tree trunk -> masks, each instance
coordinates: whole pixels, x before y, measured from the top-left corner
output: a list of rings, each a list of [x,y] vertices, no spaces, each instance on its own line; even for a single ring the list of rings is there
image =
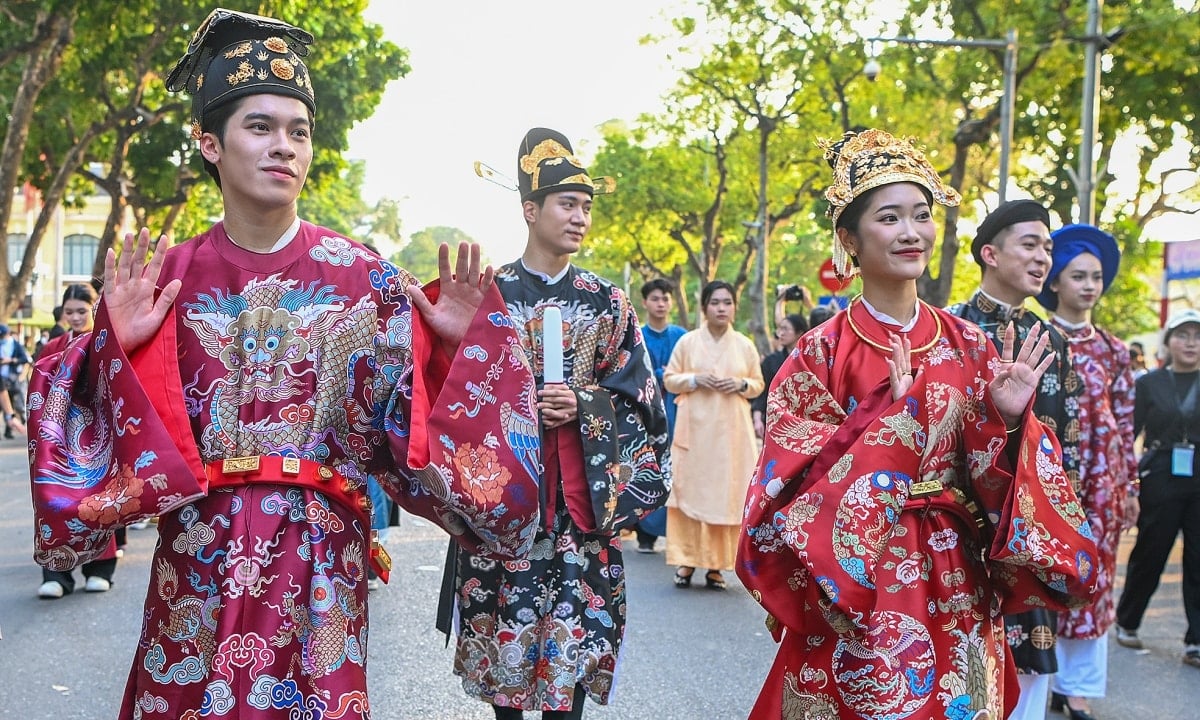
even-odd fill
[[[955,262],[960,246],[957,237],[957,222],[960,212],[960,207],[948,207],[946,211],[937,278],[932,277],[928,266],[918,281],[918,296],[935,307],[943,307],[947,305],[954,275]],[[961,192],[966,173],[966,168],[970,144],[956,143],[955,152],[948,185]]]
[[[20,185],[21,165],[28,139],[28,132],[35,110],[38,96],[58,70],[64,50],[72,39],[76,10],[72,7],[61,13],[39,14],[34,31],[35,39],[28,54],[28,61],[10,108],[6,135],[0,153],[0,227],[6,230],[0,234],[0,259],[7,257],[7,230],[10,225],[14,196],[12,190]],[[31,275],[36,255],[36,245],[32,233],[18,277],[13,277],[6,266],[0,274],[0,312],[4,318],[11,314],[24,298],[24,286]],[[15,294],[14,289],[22,290]]]
[[[752,235],[753,239],[754,265],[747,288],[747,299],[751,306],[751,312],[748,329],[752,339],[762,355],[769,351],[770,343],[768,335],[769,321],[767,317],[767,280],[769,272],[767,212],[768,164],[768,149],[771,126],[765,126],[760,118],[758,164],[759,173],[758,208]]]

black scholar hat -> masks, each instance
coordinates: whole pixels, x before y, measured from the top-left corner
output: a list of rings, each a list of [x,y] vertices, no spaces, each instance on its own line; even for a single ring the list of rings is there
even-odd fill
[[[294,97],[302,102],[315,114],[315,97],[307,68],[301,58],[307,55],[313,37],[310,33],[273,18],[218,8],[208,16],[194,33],[186,53],[168,74],[166,88],[172,92],[185,91],[192,95],[193,135],[199,136],[199,123],[206,112],[244,96],[265,93]]]
[[[518,151],[518,187],[522,202],[536,199],[551,193],[571,191],[586,192],[589,196],[615,191],[615,180],[605,177],[591,179],[581,161],[574,155],[570,142],[562,133],[546,128],[534,128],[526,132]]]

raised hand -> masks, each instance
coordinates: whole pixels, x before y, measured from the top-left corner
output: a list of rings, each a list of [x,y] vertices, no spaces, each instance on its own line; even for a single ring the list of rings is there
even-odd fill
[[[405,289],[414,306],[439,337],[448,351],[452,353],[456,351],[485,295],[492,287],[494,274],[490,265],[480,271],[480,246],[476,243],[461,242],[458,247],[455,267],[452,273],[449,257],[449,246],[443,242],[439,248],[439,269],[440,293],[436,303],[431,303],[418,285],[411,285]]]
[[[893,400],[898,400],[912,387],[914,380],[911,363],[911,344],[907,336],[900,336],[895,333],[889,333],[889,344],[891,348],[891,356],[886,359],[889,370],[889,379],[892,391]]]
[[[178,277],[166,285],[155,298],[156,288],[168,243],[165,235],[159,237],[150,260],[147,264],[146,257],[150,247],[150,234],[148,228],[142,228],[136,239],[132,233],[126,233],[124,247],[118,262],[114,249],[108,249],[105,260],[103,299],[114,335],[124,351],[129,354],[148,341],[158,330],[180,290],[182,282]]]
[[[1053,352],[1046,353],[1049,346],[1049,334],[1038,327],[1034,327],[1026,338],[1014,359],[1013,346],[1015,335],[1014,326],[1010,323],[1004,331],[1000,365],[988,387],[993,401],[1009,429],[1015,427],[1020,423],[1025,410],[1035,393],[1041,377],[1056,358]]]

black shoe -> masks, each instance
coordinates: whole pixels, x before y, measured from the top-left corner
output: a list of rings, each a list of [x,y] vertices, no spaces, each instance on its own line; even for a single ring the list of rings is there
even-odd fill
[[[655,552],[653,542],[649,543],[639,543],[637,547],[637,552],[644,554],[652,554]]]
[[[691,572],[686,575],[682,572],[684,568],[681,567],[675,572],[673,581],[675,586],[682,589],[687,588],[691,585],[692,578],[696,569],[691,568]]]
[[[4,434],[5,439],[13,439],[14,436],[11,427],[6,427]]]
[[[1050,710],[1058,712],[1062,712],[1068,716],[1071,720],[1097,720],[1089,711],[1073,708],[1069,705],[1066,696],[1056,692],[1051,692]]]
[[[726,590],[726,584],[721,572],[716,570],[710,570],[705,576],[705,582],[706,588],[714,590]]]

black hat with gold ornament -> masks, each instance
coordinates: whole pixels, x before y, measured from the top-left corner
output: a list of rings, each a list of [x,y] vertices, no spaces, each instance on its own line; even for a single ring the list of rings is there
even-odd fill
[[[315,114],[315,98],[307,68],[301,58],[307,55],[313,37],[310,33],[273,18],[218,8],[208,16],[194,33],[186,53],[169,73],[166,83],[167,89],[174,92],[185,91],[192,95],[193,136],[199,136],[200,123],[207,112],[247,95],[267,93],[295,97]]]
[[[616,184],[615,180],[607,177],[591,178],[580,160],[574,155],[570,142],[562,133],[546,128],[533,128],[527,132],[521,143],[518,154],[518,187],[522,201],[535,200],[551,193],[574,191],[586,192],[590,196],[614,192]]]

